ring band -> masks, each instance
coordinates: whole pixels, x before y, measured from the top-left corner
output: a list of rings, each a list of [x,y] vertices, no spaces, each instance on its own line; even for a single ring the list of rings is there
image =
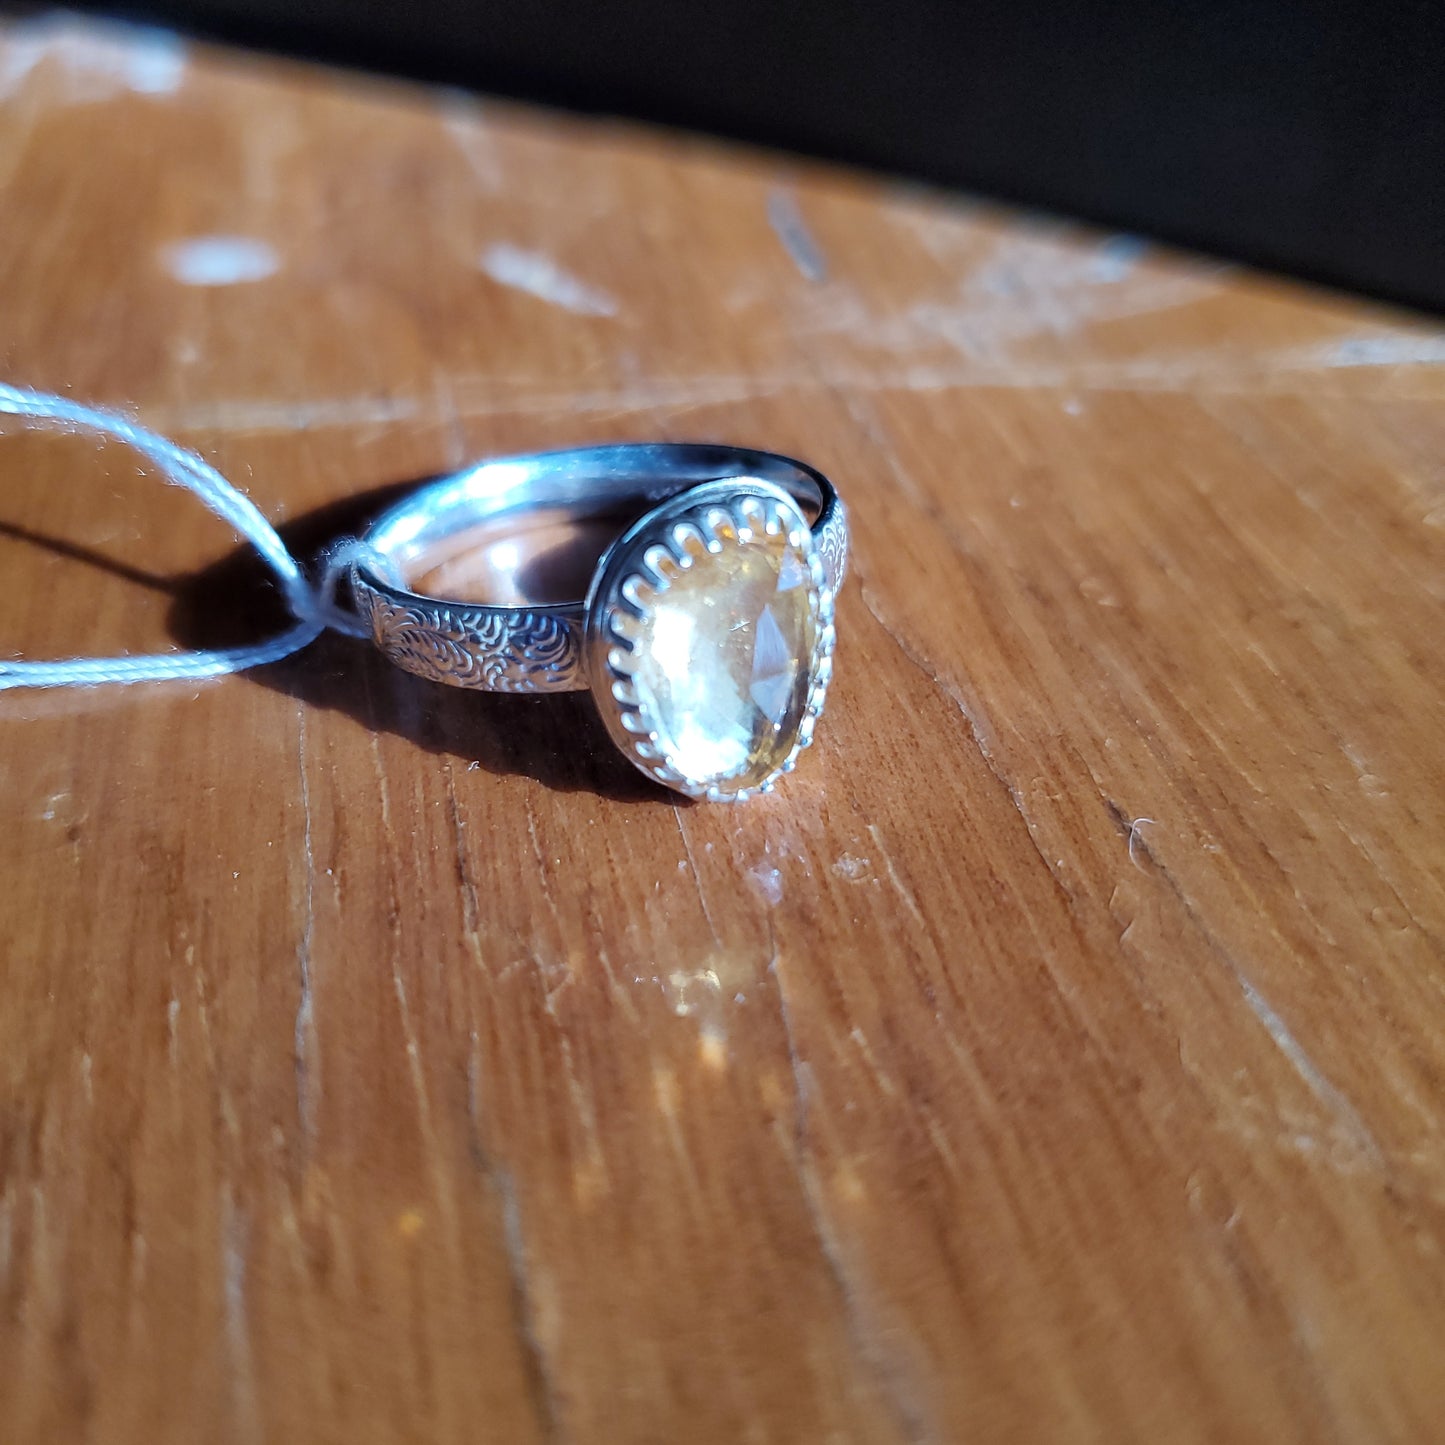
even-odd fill
[[[372,523],[351,572],[353,597],[377,647],[395,664],[422,677],[456,686],[517,694],[591,689],[614,741],[650,777],[690,796],[737,800],[770,788],[809,742],[831,672],[834,597],[847,569],[848,527],[845,510],[831,483],[811,466],[771,453],[722,446],[664,443],[604,446],[489,460],[419,488]],[[525,597],[480,601],[448,600],[411,589],[429,559],[482,534],[500,538],[510,557],[518,551],[508,532],[521,536],[547,518],[619,532],[597,559],[585,598],[537,602]]]

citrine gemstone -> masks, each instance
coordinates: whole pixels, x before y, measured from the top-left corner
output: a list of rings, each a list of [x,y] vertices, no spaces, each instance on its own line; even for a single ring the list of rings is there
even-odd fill
[[[633,682],[641,711],[656,732],[656,745],[667,762],[694,785],[731,793],[754,787],[783,765],[796,743],[806,711],[818,625],[818,601],[807,557],[784,533],[723,536],[720,550],[692,549],[690,566],[667,568],[668,583],[647,597],[634,651]]]

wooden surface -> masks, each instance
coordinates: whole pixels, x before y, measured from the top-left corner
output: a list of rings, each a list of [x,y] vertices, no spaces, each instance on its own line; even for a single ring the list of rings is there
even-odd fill
[[[1438,1441],[1445,1413],[1445,853],[1442,849],[1445,335],[1420,321],[1083,231],[708,145],[39,20],[0,32],[0,375],[135,411],[208,455],[309,548],[397,484],[486,453],[606,438],[714,438],[802,454],[838,479],[856,518],[856,570],[841,601],[839,677],[817,747],[775,797],[738,808],[673,805],[614,756],[583,699],[487,699],[420,683],[341,639],[268,671],[204,685],[0,697],[0,1439],[8,1442],[1270,1442]],[[0,443],[1,646],[33,657],[252,637],[276,621],[225,529],[118,449],[7,426]]]

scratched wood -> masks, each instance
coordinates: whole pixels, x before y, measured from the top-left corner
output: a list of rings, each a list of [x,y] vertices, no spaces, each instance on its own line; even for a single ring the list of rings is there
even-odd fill
[[[36,19],[0,30],[0,374],[135,412],[208,455],[308,549],[400,484],[484,454],[612,438],[714,438],[798,453],[835,475],[856,517],[856,571],[841,602],[839,681],[817,746],[777,795],[737,809],[673,805],[613,755],[584,699],[486,699],[424,684],[341,639],[268,671],[206,684],[0,698],[0,1440],[33,1441],[1162,1442],[1432,1441],[1445,1417],[1445,852],[1442,848],[1445,332],[1398,314],[1072,227],[677,137],[209,53],[161,37]],[[237,641],[276,624],[275,608],[225,529],[118,449],[7,425],[0,440],[1,647],[31,656]]]

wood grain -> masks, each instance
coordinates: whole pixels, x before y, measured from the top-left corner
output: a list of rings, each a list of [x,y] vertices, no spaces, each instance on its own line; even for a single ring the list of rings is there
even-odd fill
[[[1382,310],[1066,226],[676,137],[192,50],[161,37],[38,19],[0,30],[0,370],[7,379],[125,407],[204,452],[309,549],[402,483],[489,453],[612,438],[709,438],[793,451],[834,475],[854,510],[857,570],[841,601],[839,677],[818,746],[776,796],[736,809],[676,805],[628,773],[582,699],[480,698],[420,683],[340,639],[281,666],[212,684],[0,698],[0,1438],[6,1441],[1251,1442],[1433,1441],[1445,1416],[1445,957],[1442,755],[1445,333]],[[114,448],[7,426],[0,443],[5,649],[35,657],[237,640],[276,622],[274,602],[218,524]]]

